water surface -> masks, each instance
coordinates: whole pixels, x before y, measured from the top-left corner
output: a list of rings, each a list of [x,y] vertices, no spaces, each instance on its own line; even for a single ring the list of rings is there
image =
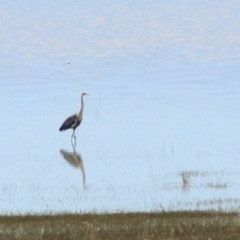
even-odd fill
[[[17,5],[14,1],[2,3],[0,29],[0,47],[2,54],[0,61],[0,125],[1,131],[0,146],[0,213],[84,212],[151,211],[197,209],[220,209],[228,211],[239,209],[239,176],[240,136],[239,121],[240,83],[239,52],[240,48],[239,13],[240,4],[236,1],[183,1],[181,5],[167,1],[120,2],[102,1],[98,2],[58,1],[35,3],[26,0]],[[85,99],[84,119],[77,131],[77,144],[74,149],[71,144],[71,130],[61,133],[57,130],[66,118],[80,109],[80,95],[84,90],[91,95]],[[77,163],[69,162],[69,158]]]

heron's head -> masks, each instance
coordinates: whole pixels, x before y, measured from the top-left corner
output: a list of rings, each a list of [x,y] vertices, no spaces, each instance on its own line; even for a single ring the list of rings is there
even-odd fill
[[[90,94],[88,94],[84,92],[83,91],[82,96],[88,95]]]

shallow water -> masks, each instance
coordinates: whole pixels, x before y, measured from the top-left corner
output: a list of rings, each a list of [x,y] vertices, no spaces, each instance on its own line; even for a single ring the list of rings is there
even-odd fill
[[[236,1],[215,1],[198,3],[186,0],[180,5],[165,0],[160,4],[155,1],[146,1],[139,5],[134,2],[100,3],[93,5],[76,1],[43,1],[41,5],[25,0],[19,6],[12,1],[2,4],[0,30],[1,28],[0,91],[1,131],[0,146],[0,213],[53,212],[99,212],[204,209],[238,210],[240,195],[239,190],[240,174],[239,155],[240,132],[239,123],[240,82],[239,53],[240,48],[239,13],[240,4]],[[85,97],[84,119],[77,131],[77,144],[74,150],[71,144],[71,130],[61,133],[58,130],[63,121],[80,108],[80,95],[84,90],[91,95]],[[64,158],[64,153],[74,161],[76,166]]]

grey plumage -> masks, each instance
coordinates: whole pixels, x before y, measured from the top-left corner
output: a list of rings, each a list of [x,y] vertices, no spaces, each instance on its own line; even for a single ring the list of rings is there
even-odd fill
[[[62,131],[70,129],[70,128],[75,129],[79,126],[82,120],[81,118],[79,122],[79,119],[78,121],[77,114],[75,114],[71,116],[66,119],[59,129],[59,131]]]

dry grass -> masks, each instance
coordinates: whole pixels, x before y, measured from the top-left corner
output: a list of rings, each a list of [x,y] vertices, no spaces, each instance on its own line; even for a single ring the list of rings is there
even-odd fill
[[[35,239],[72,239],[70,240],[79,239],[90,240],[101,239],[105,240],[110,239],[121,239],[142,240],[159,239],[174,240],[191,239],[198,240],[202,239],[206,240],[235,239],[240,239],[240,216],[236,213],[200,212],[174,212],[170,213],[148,213],[106,214],[75,214],[47,215],[35,216],[31,215],[23,216],[0,216],[0,239]]]

